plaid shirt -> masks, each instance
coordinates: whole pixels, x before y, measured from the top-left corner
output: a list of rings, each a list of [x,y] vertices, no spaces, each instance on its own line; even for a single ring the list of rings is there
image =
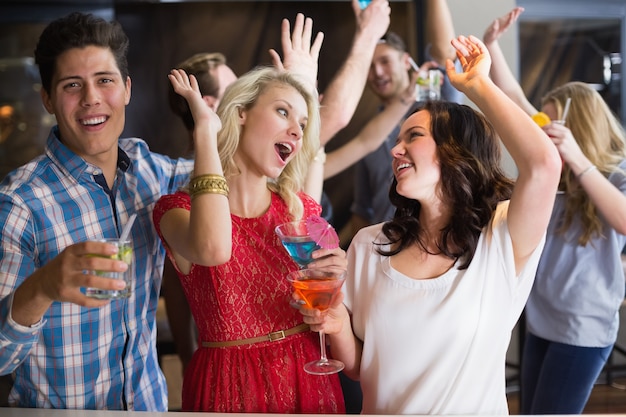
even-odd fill
[[[161,282],[164,252],[151,220],[152,209],[161,195],[173,192],[187,181],[194,162],[185,159],[175,160],[150,152],[146,143],[138,139],[120,139],[117,176],[113,188],[109,190],[100,170],[76,155],[60,142],[56,126],[49,136],[44,154],[9,174],[0,185],[0,374],[14,373],[14,385],[9,398],[10,405],[23,407],[85,409],[115,409],[167,411],[167,386],[157,361],[156,342],[156,312]],[[133,212],[138,214],[132,229],[134,274],[132,295],[126,300],[114,300],[102,308],[86,308],[70,303],[54,302],[39,323],[29,327],[20,326],[10,316],[14,290],[32,273],[52,260],[66,247],[75,243],[106,237],[118,237],[122,227]]]

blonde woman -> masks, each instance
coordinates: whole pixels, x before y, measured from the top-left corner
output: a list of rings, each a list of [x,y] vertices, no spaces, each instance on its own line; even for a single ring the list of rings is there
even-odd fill
[[[319,355],[319,341],[288,302],[291,291],[285,277],[287,273],[298,268],[282,246],[273,230],[279,223],[320,214],[321,208],[312,198],[301,192],[308,167],[319,147],[320,120],[318,99],[308,85],[289,73],[272,68],[258,68],[241,77],[228,88],[218,108],[219,119],[202,101],[194,77],[191,84],[184,73],[174,70],[170,78],[176,91],[187,99],[194,115],[195,169],[188,190],[161,198],[155,209],[154,221],[178,273],[198,328],[200,344],[185,372],[183,388],[183,410],[222,412],[309,413],[343,413],[344,405],[338,376],[310,376],[303,371],[303,364]],[[346,270],[345,253],[340,249],[330,250],[320,249],[311,267],[331,267]],[[286,334],[274,342],[272,335]]]

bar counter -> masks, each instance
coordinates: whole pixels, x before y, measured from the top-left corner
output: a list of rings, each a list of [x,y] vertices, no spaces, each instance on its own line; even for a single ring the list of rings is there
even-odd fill
[[[183,412],[153,412],[131,411],[82,410],[66,410],[44,409],[14,408],[0,407],[0,417],[120,417],[124,416],[133,417],[198,417],[203,415],[207,415],[225,417],[257,417],[272,416],[277,417],[277,414],[247,413],[215,413]],[[585,414],[584,417],[626,417],[626,414]],[[281,416],[302,417],[318,417],[322,415],[318,414],[285,414]],[[562,415],[552,417],[581,417],[578,415],[574,416]],[[385,417],[383,416],[371,416],[374,417]]]

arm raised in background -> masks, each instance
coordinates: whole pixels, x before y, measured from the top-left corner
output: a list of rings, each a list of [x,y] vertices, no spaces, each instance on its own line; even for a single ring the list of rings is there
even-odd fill
[[[368,154],[379,148],[414,103],[416,90],[415,85],[418,73],[412,70],[410,81],[407,88],[401,96],[393,100],[383,111],[376,114],[359,132],[356,136],[340,147],[331,152],[326,155],[326,161],[324,169],[324,179],[328,179],[346,169]]]
[[[569,166],[580,185],[588,195],[599,214],[610,226],[622,234],[626,234],[626,195],[616,186],[598,169],[584,152],[568,127],[559,123],[553,123],[542,127],[556,147],[564,163]],[[607,106],[604,112],[596,107],[597,112],[596,119],[606,119],[615,117]],[[598,131],[592,131],[589,135],[598,135]],[[616,121],[615,126],[619,126],[619,121]],[[573,100],[578,99],[574,95]],[[623,135],[621,128],[619,132]]]
[[[310,84],[312,89],[316,90],[318,70],[318,59],[324,37],[323,33],[319,32],[311,44],[313,29],[313,22],[311,18],[305,16],[301,13],[297,13],[294,25],[293,32],[290,32],[290,23],[288,19],[283,19],[281,26],[281,44],[284,56],[283,61],[276,50],[270,48],[269,52],[274,66],[279,69],[289,71],[301,75]]]
[[[380,147],[390,133],[414,103],[416,91],[415,85],[418,75],[418,71],[412,71],[410,81],[405,91],[366,124],[357,135],[338,148],[326,155],[323,145],[309,167],[304,188],[305,192],[320,202],[322,194],[324,180],[338,174],[349,167],[368,154]]]
[[[447,59],[456,60],[456,50],[450,45],[450,40],[456,37],[452,17],[446,0],[428,0],[426,3],[426,12],[424,21],[426,42],[430,45],[430,55],[440,66],[444,66]]]
[[[505,15],[494,20],[487,28],[483,36],[483,40],[492,58],[492,64],[490,72],[490,76],[496,85],[528,114],[532,116],[539,111],[530,103],[516,78],[507,63],[498,41],[500,37],[510,26],[516,22],[519,16],[524,10],[522,7],[516,7]]]
[[[388,0],[374,0],[362,11],[357,0],[352,0],[351,4],[355,15],[357,26],[351,49],[348,56],[322,96],[320,111],[321,124],[320,141],[321,147],[317,157],[311,163],[304,187],[305,192],[320,202],[325,178],[325,164],[326,156],[323,149],[325,145],[335,134],[349,123],[358,105],[366,82],[369,69],[377,43],[387,30],[390,22],[390,8]],[[330,162],[336,161],[340,164],[344,164],[344,168],[339,169],[336,173],[355,162],[344,163],[333,157]],[[276,65],[277,54],[273,52],[274,60]]]
[[[390,15],[391,11],[388,0],[373,0],[366,9],[361,10],[357,0],[352,0],[352,6],[355,16],[357,25],[351,48],[348,56],[324,92],[320,109],[321,123],[320,143],[323,147],[337,132],[347,126],[353,116],[359,102],[366,83],[369,69],[377,43],[387,30],[390,22]]]
[[[470,99],[491,122],[517,167],[519,172],[508,208],[507,220],[512,242],[517,272],[522,268],[545,234],[550,218],[560,176],[561,163],[557,150],[548,137],[534,121],[493,82],[489,75],[491,60],[486,46],[477,38],[461,36],[451,42],[457,50],[457,55],[464,71],[457,74],[452,60],[447,62],[446,70],[453,85]]]

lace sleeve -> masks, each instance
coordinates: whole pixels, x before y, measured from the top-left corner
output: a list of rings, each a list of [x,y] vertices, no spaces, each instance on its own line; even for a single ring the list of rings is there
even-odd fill
[[[153,213],[153,222],[156,230],[162,242],[166,244],[161,233],[160,222],[164,214],[168,211],[175,208],[182,208],[187,210],[191,210],[191,200],[189,194],[181,191],[179,191],[173,194],[164,195],[160,197],[155,206]]]
[[[303,218],[313,215],[321,215],[322,209],[320,204],[318,203],[311,197],[307,194],[302,192],[298,194],[303,203],[304,209],[304,213]]]

